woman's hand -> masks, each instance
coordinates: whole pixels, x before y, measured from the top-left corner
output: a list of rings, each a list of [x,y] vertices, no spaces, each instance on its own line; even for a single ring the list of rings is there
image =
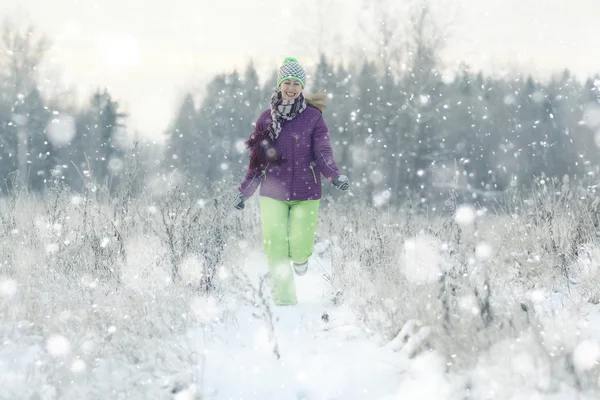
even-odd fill
[[[245,201],[249,198],[241,193],[239,193],[234,200],[233,204],[236,209],[241,210],[245,208]]]
[[[333,183],[339,190],[346,191],[348,190],[350,186],[348,177],[344,175],[338,175],[333,179]]]

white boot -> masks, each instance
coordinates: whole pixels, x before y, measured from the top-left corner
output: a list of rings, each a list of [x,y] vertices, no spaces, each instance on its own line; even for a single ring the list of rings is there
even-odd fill
[[[302,264],[299,264],[293,263],[293,268],[295,272],[298,276],[302,276],[305,275],[308,269],[308,260]]]

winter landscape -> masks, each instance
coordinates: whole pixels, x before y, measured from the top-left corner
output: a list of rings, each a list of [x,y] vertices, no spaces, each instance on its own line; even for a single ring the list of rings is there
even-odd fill
[[[502,11],[516,1],[420,1],[320,1],[286,7],[269,0],[250,4],[226,0],[213,8],[176,1],[166,10],[150,1],[57,1],[51,7],[36,0],[24,0],[16,7],[1,5],[0,80],[0,399],[255,399],[334,400],[600,399],[600,80],[598,55],[573,52],[599,42],[588,33],[600,8],[594,1],[573,0],[580,19],[566,20],[551,10],[563,2],[548,1],[547,8],[522,3],[524,19]],[[247,140],[260,113],[268,108],[281,60],[292,54],[302,60],[307,72],[307,92],[324,91],[329,99],[324,113],[337,163],[350,180],[350,190],[342,192],[324,178],[314,250],[305,276],[295,275],[298,305],[278,306],[272,301],[257,192],[240,211],[232,205],[248,166]],[[239,14],[257,18],[254,48],[238,23]],[[496,54],[488,31],[481,30],[487,18],[499,19]],[[269,24],[302,20],[291,32],[270,31]],[[209,20],[232,22],[236,27],[218,36]],[[462,51],[487,45],[489,60]],[[176,64],[190,67],[160,76]],[[549,57],[543,45],[564,56]],[[268,34],[285,37],[270,42]],[[160,38],[149,26],[162,29]]]

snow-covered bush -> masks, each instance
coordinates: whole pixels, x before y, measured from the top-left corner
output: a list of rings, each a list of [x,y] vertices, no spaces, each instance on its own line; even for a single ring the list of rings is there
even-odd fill
[[[541,187],[528,194],[508,193],[503,207],[488,208],[455,205],[453,211],[418,216],[403,210],[392,211],[332,204],[323,215],[323,235],[331,238],[332,246],[330,251],[335,287],[343,290],[344,300],[355,309],[367,332],[379,335],[408,359],[435,350],[445,361],[447,371],[468,376],[465,385],[484,399],[516,395],[509,388],[521,387],[523,379],[531,383],[531,390],[544,393],[557,392],[562,384],[577,390],[597,390],[599,383],[590,377],[596,369],[595,342],[582,342],[575,335],[573,316],[583,314],[589,305],[598,303],[598,201],[582,187],[571,188],[566,181],[561,187]],[[501,368],[506,379],[494,378],[493,368]],[[508,378],[519,381],[521,386],[505,385]],[[592,349],[586,357],[576,348]]]
[[[254,198],[242,213],[231,208],[231,184],[217,183],[213,195],[198,196],[180,179],[144,196],[107,198],[102,189],[92,185],[82,194],[71,193],[59,184],[52,188],[44,202],[22,194],[0,200],[0,320],[1,360],[15,360],[0,366],[0,385],[11,398],[74,398],[101,397],[115,390],[114,398],[147,398],[176,390],[202,392],[203,343],[211,338],[217,324],[238,324],[231,311],[243,304],[251,304],[254,318],[264,322],[263,341],[275,359],[286,353],[278,345],[275,315],[269,301],[268,284],[262,272],[260,217]],[[333,303],[346,302],[363,330],[387,345],[394,354],[411,362],[401,389],[413,393],[421,381],[438,385],[446,398],[505,398],[557,393],[596,393],[600,338],[582,319],[599,303],[598,201],[569,186],[510,196],[502,208],[461,205],[424,215],[411,211],[373,208],[344,199],[322,202],[315,257],[330,259],[332,270],[325,271]],[[422,375],[429,365],[435,365],[435,377]],[[452,384],[443,383],[453,376]]]

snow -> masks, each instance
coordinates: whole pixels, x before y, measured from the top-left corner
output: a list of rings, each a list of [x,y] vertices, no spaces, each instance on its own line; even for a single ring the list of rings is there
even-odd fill
[[[202,272],[204,269],[204,261],[200,257],[194,256],[189,256],[183,260],[180,266],[180,273],[183,281],[187,284],[200,284],[202,277]]]
[[[70,145],[69,144],[76,135],[76,124],[75,119],[73,116],[66,114],[61,114],[49,120],[47,125],[46,132],[47,137],[50,143],[57,147]]]
[[[490,259],[493,253],[493,249],[492,246],[487,243],[483,242],[477,244],[475,251],[477,259],[482,260],[482,261]]]
[[[203,296],[193,298],[190,302],[190,310],[193,315],[201,321],[205,323],[209,323],[218,318],[220,310],[216,300],[212,297],[207,297]]]
[[[236,151],[240,154],[243,154],[246,150],[246,148],[245,141],[241,140],[239,140],[235,142],[235,147]]]
[[[384,178],[384,177],[383,173],[379,170],[373,170],[370,175],[370,178],[373,183],[373,184],[377,185],[383,182]]]
[[[11,298],[17,293],[18,287],[17,281],[13,279],[0,277],[0,296],[6,298]]]
[[[63,336],[58,334],[54,334],[47,339],[46,345],[46,349],[51,356],[57,357],[66,356],[70,351],[70,344],[68,340]]]
[[[114,311],[114,319],[93,319],[92,324],[104,325],[101,335],[90,334],[86,325],[73,324],[80,318],[77,311],[59,310],[62,331],[47,332],[26,321],[12,321],[9,331],[18,332],[15,340],[6,340],[0,352],[0,398],[37,393],[40,398],[98,398],[219,399],[367,399],[388,400],[413,399],[567,399],[577,395],[573,387],[562,383],[555,387],[549,359],[538,356],[546,351],[568,354],[571,348],[573,367],[578,374],[595,373],[600,355],[600,309],[589,304],[578,316],[570,311],[574,304],[544,289],[528,291],[526,297],[544,318],[537,325],[545,340],[541,343],[535,331],[501,340],[479,355],[475,366],[460,373],[450,372],[441,353],[427,346],[435,333],[420,321],[409,319],[394,340],[385,340],[364,330],[349,304],[334,305],[331,301],[332,288],[322,275],[331,273],[328,243],[319,242],[306,276],[295,276],[299,303],[294,306],[264,308],[259,302],[251,304],[229,294],[184,296],[156,297],[173,286],[165,285],[163,272],[147,274],[123,289],[145,290],[146,316],[136,315],[127,295],[112,293],[106,305],[94,303],[89,310],[113,309],[112,304],[122,304],[122,314]],[[412,285],[427,284],[436,279],[447,260],[440,256],[442,245],[435,237],[423,234],[405,241],[399,264]],[[186,321],[185,330],[155,331],[150,338],[138,334],[136,321],[146,317],[156,321],[156,327],[169,325],[156,312],[186,301],[185,313],[173,319]],[[264,254],[246,244],[241,247],[248,249],[239,266],[256,285],[266,270]],[[480,305],[476,296],[468,295],[459,299],[459,307],[477,319]],[[123,272],[129,274],[140,269],[138,255],[151,253],[143,244],[133,242],[129,248],[136,262]],[[80,283],[86,291],[96,290],[96,280],[84,275]],[[231,272],[221,266],[218,279],[231,279]],[[121,353],[104,351],[109,346],[120,346]]]
[[[600,148],[600,129],[599,129],[595,132],[594,137],[594,142],[596,145],[596,146]]]
[[[71,370],[74,374],[83,373],[86,369],[87,368],[86,364],[83,360],[77,359],[79,360],[76,360],[72,363]]]
[[[414,359],[409,365],[407,369],[403,371],[403,378],[398,389],[396,394],[386,399],[390,400],[411,399],[417,400],[446,399],[451,399],[452,386],[446,378],[444,373],[445,367],[445,363],[443,359],[435,353],[426,353]]]
[[[410,282],[417,283],[423,283],[436,281],[439,277],[441,273],[440,265],[442,258],[440,253],[442,246],[440,242],[434,237],[427,235],[420,235],[405,241],[403,248],[404,252],[400,264],[403,273]]]
[[[376,207],[380,207],[386,205],[384,204],[388,204],[391,198],[391,191],[389,190],[385,190],[373,196],[373,203]]]
[[[595,128],[600,128],[600,105],[593,103],[588,103],[585,107],[584,111],[583,120],[588,127]]]
[[[323,307],[317,303],[285,308],[279,308],[274,311],[276,319],[275,334],[281,358],[277,359],[273,353],[270,333],[259,319],[252,317],[252,309],[242,308],[236,315],[239,325],[237,330],[231,329],[216,335],[219,339],[210,344],[210,349],[205,356],[204,389],[209,398],[219,399],[238,398],[341,398],[348,399],[377,398],[394,390],[396,385],[396,372],[394,366],[399,363],[391,353],[360,337],[359,333],[343,310],[339,310],[329,323],[322,322],[320,318]],[[201,340],[200,331],[196,339]]]
[[[347,307],[330,305],[327,298],[329,287],[321,275],[328,266],[327,260],[311,259],[309,273],[302,277],[296,277],[299,302],[297,306],[272,308],[274,326],[271,330],[258,307],[239,303],[228,311],[226,320],[218,320],[224,310],[216,298],[199,296],[192,298],[189,303],[190,314],[202,324],[190,324],[190,328],[181,336],[166,337],[163,342],[174,357],[178,357],[176,348],[185,345],[187,354],[198,359],[197,367],[189,377],[182,370],[172,375],[160,373],[173,361],[163,360],[162,366],[156,366],[148,385],[162,391],[163,395],[154,398],[195,399],[200,392],[204,399],[258,398],[329,399],[349,399],[382,398],[397,391],[398,383],[398,371],[404,360],[396,354],[365,335]],[[85,385],[77,376],[85,376],[94,393],[124,393],[129,382],[146,380],[148,376],[143,365],[133,369],[120,358],[102,357],[88,364],[83,357],[98,350],[98,338],[92,341],[79,338],[77,348],[63,334],[53,333],[48,336],[42,348],[38,343],[39,337],[26,335],[20,337],[19,342],[4,346],[0,351],[0,397],[12,393],[30,393],[26,381],[26,371],[30,371],[29,388],[49,393],[46,398],[57,398],[56,393],[64,391],[58,386],[43,387],[45,365],[54,365],[54,361],[44,355],[67,360],[63,374],[73,380],[70,385]],[[256,279],[265,268],[261,253],[245,259],[244,270]],[[120,340],[118,324],[106,328],[107,335],[112,337],[111,341]],[[30,332],[30,324],[23,322],[23,333]],[[325,311],[331,317],[325,321],[321,316]],[[280,358],[276,357],[273,350],[276,343]],[[158,349],[145,349],[152,353]],[[211,326],[209,335],[206,326]]]
[[[125,167],[125,163],[122,159],[117,157],[112,157],[109,161],[108,165],[110,169],[116,173],[119,172],[123,171]]]
[[[455,219],[456,223],[464,227],[474,224],[476,217],[476,212],[474,207],[470,205],[463,205],[458,208],[456,212]]]
[[[598,344],[589,340],[585,340],[578,344],[573,353],[573,363],[576,369],[580,371],[586,371],[591,369],[598,365],[598,361],[600,358],[600,348]]]

